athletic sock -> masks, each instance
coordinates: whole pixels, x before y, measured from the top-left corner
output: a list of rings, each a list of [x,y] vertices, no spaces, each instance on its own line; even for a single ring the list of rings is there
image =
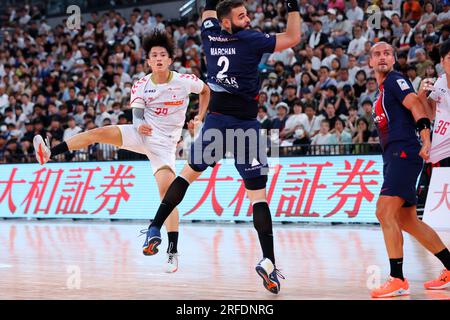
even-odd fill
[[[447,270],[450,270],[450,253],[448,249],[448,248],[443,249],[443,250],[436,254],[435,255],[443,264]]]
[[[390,260],[390,264],[391,272],[390,274],[392,277],[401,279],[402,281],[404,280],[402,267],[403,265],[403,258],[398,258],[396,259],[388,259]]]
[[[172,183],[169,187],[159,207],[154,219],[151,223],[149,227],[156,227],[160,230],[164,222],[171,213],[176,206],[181,202],[189,186],[189,182],[188,182],[182,177],[178,176]]]
[[[168,237],[169,243],[167,251],[167,253],[177,253],[177,247],[179,231],[175,232],[168,232]]]
[[[253,205],[253,220],[254,226],[258,233],[258,236],[263,253],[263,257],[271,260],[274,265],[275,265],[274,247],[273,240],[272,221],[269,207],[267,202],[258,202]]]
[[[68,146],[66,142],[63,142],[55,146],[50,149],[51,153],[51,157],[58,156],[56,155],[62,154],[69,151]]]

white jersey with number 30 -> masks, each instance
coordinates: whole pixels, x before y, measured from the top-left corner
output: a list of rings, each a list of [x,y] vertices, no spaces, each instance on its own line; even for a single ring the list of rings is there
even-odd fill
[[[168,82],[163,84],[158,84],[154,83],[150,73],[136,82],[133,86],[131,92],[130,106],[133,108],[141,108],[145,110],[144,116],[146,121],[153,129],[153,135],[163,136],[172,139],[179,139],[185,120],[185,116],[189,101],[189,94],[194,93],[198,94],[203,90],[204,82],[192,74],[182,74],[172,71]]]
[[[434,83],[434,89],[429,97],[436,102],[436,114],[432,139],[432,145],[428,162],[435,163],[450,156],[450,89],[448,88],[446,75],[444,74]]]

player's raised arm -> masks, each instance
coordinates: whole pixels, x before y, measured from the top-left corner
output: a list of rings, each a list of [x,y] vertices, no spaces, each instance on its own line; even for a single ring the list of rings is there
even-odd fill
[[[280,51],[296,46],[300,42],[301,38],[301,21],[298,4],[297,0],[286,0],[286,6],[288,13],[287,27],[285,33],[280,33],[276,35],[276,42],[275,51]]]
[[[215,18],[217,19],[216,7],[220,0],[206,0],[205,10],[204,11],[202,15],[202,22],[209,18]]]

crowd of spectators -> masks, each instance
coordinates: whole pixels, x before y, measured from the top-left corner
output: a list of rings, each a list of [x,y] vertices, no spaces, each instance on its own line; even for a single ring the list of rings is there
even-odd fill
[[[133,83],[149,72],[141,44],[144,36],[156,28],[163,29],[172,37],[176,47],[173,69],[182,73],[193,73],[205,81],[206,70],[200,35],[201,12],[188,20],[168,20],[161,14],[135,8],[128,17],[115,10],[100,14],[92,11],[88,19],[83,19],[80,29],[70,29],[66,23],[50,26],[41,7],[8,7],[0,22],[0,162],[34,162],[32,140],[35,134],[47,136],[52,146],[79,132],[107,125],[131,123],[132,119],[128,104]],[[416,90],[424,77],[435,77],[442,72],[438,51],[439,45],[450,37],[450,0],[374,1],[377,6],[375,19],[367,1],[353,0],[299,0],[303,21],[301,43],[296,47],[264,56],[260,64],[261,84],[258,119],[274,143],[281,146],[377,143],[378,139],[372,116],[372,105],[376,99],[378,88],[368,63],[368,54],[372,43],[385,40],[394,46],[398,60],[395,68],[409,77]],[[286,28],[287,14],[282,1],[246,0],[252,28],[267,33],[281,32]],[[61,159],[70,160],[90,159],[103,160],[126,158],[131,155],[103,145],[94,145],[86,152],[62,155]],[[186,122],[194,117],[198,109],[198,97],[192,95]],[[193,130],[188,127],[180,142],[180,149],[186,149],[192,140]]]

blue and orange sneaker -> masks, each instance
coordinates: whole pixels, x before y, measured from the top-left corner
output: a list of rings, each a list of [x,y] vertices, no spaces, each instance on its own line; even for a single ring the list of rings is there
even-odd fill
[[[158,249],[157,248],[161,243],[162,242],[160,230],[156,227],[150,227],[149,229],[145,230],[141,230],[141,235],[146,233],[146,238],[143,247],[143,254],[147,256],[154,255],[158,253]]]
[[[269,291],[274,294],[278,294],[280,290],[280,283],[278,279],[278,276],[283,279],[286,279],[275,266],[270,259],[264,257],[258,264],[255,269],[258,274],[263,280],[263,284],[265,288]]]

